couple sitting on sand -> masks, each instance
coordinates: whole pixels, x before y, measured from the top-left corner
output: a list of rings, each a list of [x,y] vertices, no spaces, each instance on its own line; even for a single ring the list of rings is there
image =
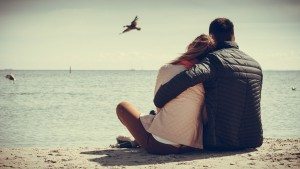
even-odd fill
[[[122,102],[116,107],[117,115],[120,120],[127,128],[135,139],[135,142],[148,152],[154,154],[176,154],[200,149],[219,150],[235,150],[258,147],[262,145],[263,137],[260,110],[260,103],[262,84],[262,72],[259,64],[251,57],[239,50],[238,46],[235,42],[234,29],[234,25],[229,19],[223,18],[218,18],[211,22],[209,29],[209,35],[203,34],[196,38],[192,43],[188,45],[187,50],[184,54],[170,63],[160,68],[157,78],[155,90],[154,104],[157,108],[156,113],[152,113],[144,116],[140,116],[141,113],[131,104],[127,102]]]

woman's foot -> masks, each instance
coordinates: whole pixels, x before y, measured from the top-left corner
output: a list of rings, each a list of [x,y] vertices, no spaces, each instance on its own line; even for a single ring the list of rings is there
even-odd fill
[[[120,135],[117,137],[116,138],[118,144],[125,142],[129,142],[134,141],[133,138],[125,136]]]
[[[136,141],[129,137],[125,136],[119,136],[115,139],[117,140],[117,144],[114,145],[110,145],[110,147],[115,148],[136,148],[140,147],[140,146]]]

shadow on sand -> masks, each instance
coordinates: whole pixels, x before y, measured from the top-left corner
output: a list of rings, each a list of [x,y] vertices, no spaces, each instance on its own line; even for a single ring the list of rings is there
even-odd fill
[[[225,151],[221,152],[211,151],[196,151],[189,153],[180,154],[174,155],[155,155],[149,154],[144,150],[140,148],[135,149],[112,149],[108,150],[90,151],[82,152],[79,154],[96,155],[101,157],[89,159],[89,161],[96,162],[103,166],[134,166],[141,165],[162,164],[174,162],[181,162],[185,163],[189,161],[211,158],[216,158],[225,156],[229,156],[239,154],[250,153],[248,152],[258,151],[255,149],[251,149],[240,151]]]

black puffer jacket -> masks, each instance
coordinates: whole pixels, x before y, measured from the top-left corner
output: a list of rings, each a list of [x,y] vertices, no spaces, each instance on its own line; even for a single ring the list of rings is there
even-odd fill
[[[204,128],[204,148],[213,149],[238,149],[259,147],[262,143],[263,139],[263,134],[261,120],[260,104],[262,84],[262,72],[260,66],[255,60],[238,49],[236,43],[227,41],[218,45],[217,50],[209,54],[199,63],[192,68],[177,75],[167,83],[160,88],[156,94],[154,101],[155,105],[160,108],[164,106],[169,101],[177,96],[186,89],[199,83],[203,83],[206,92],[205,97],[205,101],[208,117],[208,121]]]

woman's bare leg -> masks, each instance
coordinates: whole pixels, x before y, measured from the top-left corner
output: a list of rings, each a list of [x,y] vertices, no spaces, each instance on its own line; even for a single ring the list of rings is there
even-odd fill
[[[117,106],[116,111],[117,115],[119,119],[123,124],[129,131],[135,139],[135,141],[141,145],[141,146],[146,148],[147,144],[148,134],[149,134],[144,128],[139,118],[141,113],[131,104],[128,102],[122,102]]]

